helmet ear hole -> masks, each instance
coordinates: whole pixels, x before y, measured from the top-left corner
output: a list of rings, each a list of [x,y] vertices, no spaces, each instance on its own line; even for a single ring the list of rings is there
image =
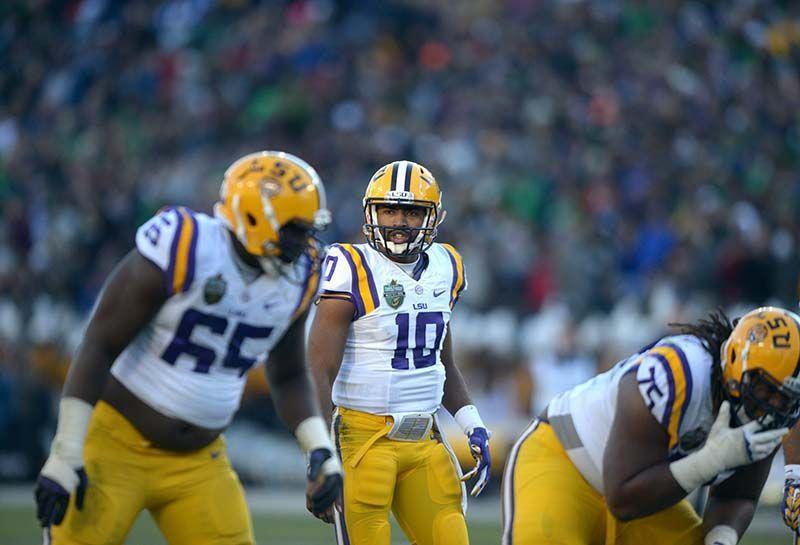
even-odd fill
[[[256,219],[251,213],[247,213],[246,215],[248,223],[251,225],[249,226],[254,226],[257,224],[257,220]]]
[[[731,354],[731,363],[734,363],[736,360],[736,350],[734,349],[732,349]]]

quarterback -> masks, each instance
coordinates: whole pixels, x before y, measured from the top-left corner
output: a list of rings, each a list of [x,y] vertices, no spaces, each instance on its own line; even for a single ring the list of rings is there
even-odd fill
[[[451,245],[434,243],[439,225],[444,218],[439,187],[429,170],[411,161],[396,161],[379,169],[372,177],[363,200],[366,244],[337,244],[330,249],[323,265],[319,304],[309,335],[309,362],[315,378],[323,411],[333,409],[333,432],[344,468],[343,512],[337,508],[334,519],[339,544],[388,545],[390,541],[390,509],[410,541],[417,545],[463,545],[469,543],[464,515],[466,495],[460,480],[479,475],[471,493],[478,495],[487,482],[490,468],[489,434],[470,398],[459,370],[454,364],[449,323],[452,310],[467,283],[462,258]],[[467,437],[477,466],[464,477],[439,429],[435,413],[442,405],[453,414]]]
[[[782,439],[797,420],[800,401],[800,318],[793,313],[773,306],[755,309],[732,324],[721,312],[695,324],[682,324],[682,334],[665,337],[583,384],[554,398],[541,416],[533,421],[512,449],[503,479],[504,544],[636,545],[735,545],[750,523],[773,456]],[[706,483],[712,485],[702,521],[684,497]]]
[[[182,207],[166,208],[138,229],[135,246],[112,272],[101,293],[67,377],[60,403],[57,431],[35,489],[37,513],[47,541],[60,544],[122,544],[138,513],[147,508],[171,545],[252,544],[254,539],[242,487],[228,459],[222,434],[239,406],[248,369],[264,360],[278,414],[294,433],[302,450],[308,455],[307,507],[316,514],[326,513],[341,495],[341,467],[324,420],[320,417],[304,361],[304,320],[318,284],[317,256],[313,234],[330,222],[323,187],[315,171],[300,158],[281,152],[259,152],[240,158],[227,169],[213,218]]]

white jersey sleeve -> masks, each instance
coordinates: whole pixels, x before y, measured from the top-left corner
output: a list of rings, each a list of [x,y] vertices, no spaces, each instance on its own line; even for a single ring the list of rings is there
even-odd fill
[[[329,292],[334,293],[348,294],[352,295],[352,272],[349,267],[342,248],[340,244],[334,244],[329,248],[322,267],[322,278],[320,288],[321,293]]]
[[[685,354],[681,347],[674,343],[667,342],[658,344],[642,354],[636,373],[640,393],[649,410],[669,435],[669,449],[672,450],[678,443],[681,424],[691,401],[693,387],[692,382],[692,374]]]
[[[375,305],[365,307],[363,294],[364,288],[361,284],[367,281],[368,269],[364,265],[364,258],[363,253],[359,252],[351,245],[334,244],[329,249],[322,267],[322,277],[319,292],[321,298],[330,298],[348,300],[354,305],[354,320],[373,310]]]
[[[163,271],[165,286],[169,295],[185,292],[191,287],[195,275],[198,226],[194,213],[186,207],[169,207],[162,210],[138,229],[135,238],[136,247],[139,253]]]

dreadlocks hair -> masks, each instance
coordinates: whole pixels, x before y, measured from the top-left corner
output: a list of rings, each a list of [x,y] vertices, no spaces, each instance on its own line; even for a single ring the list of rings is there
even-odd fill
[[[716,407],[722,402],[723,398],[721,356],[721,348],[740,319],[736,317],[732,322],[720,307],[715,312],[711,312],[707,318],[701,319],[694,323],[669,323],[668,326],[679,328],[681,333],[691,335],[699,338],[704,347],[712,356],[711,383],[714,406]]]

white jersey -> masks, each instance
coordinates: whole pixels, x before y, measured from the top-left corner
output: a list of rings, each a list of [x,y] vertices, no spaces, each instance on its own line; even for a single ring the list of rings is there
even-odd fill
[[[435,412],[441,404],[446,371],[440,357],[453,306],[466,286],[465,270],[460,256],[450,245],[434,244],[421,257],[411,276],[403,271],[397,264],[368,245],[337,244],[330,248],[322,269],[321,293],[323,297],[337,297],[350,300],[356,309],[346,342],[341,366],[333,387],[332,398],[335,405],[379,415],[403,412]]]
[[[264,360],[295,318],[307,308],[316,291],[318,275],[306,257],[297,264],[299,280],[261,275],[248,284],[241,274],[227,229],[217,219],[180,207],[165,209],[140,227],[136,235],[136,247],[141,254],[164,272],[164,280],[169,297],[156,315],[115,360],[111,370],[112,375],[140,399],[158,412],[202,427],[216,429],[228,425],[239,406],[248,369]]]
[[[618,389],[621,378],[630,373],[635,373],[643,400],[669,437],[669,460],[676,460],[701,447],[704,443],[714,419],[712,404],[711,379],[712,357],[696,336],[678,335],[663,338],[650,347],[616,364],[613,368],[574,388],[555,397],[548,406],[548,419],[570,458],[584,477],[598,492],[603,493],[603,457],[616,410]]]

